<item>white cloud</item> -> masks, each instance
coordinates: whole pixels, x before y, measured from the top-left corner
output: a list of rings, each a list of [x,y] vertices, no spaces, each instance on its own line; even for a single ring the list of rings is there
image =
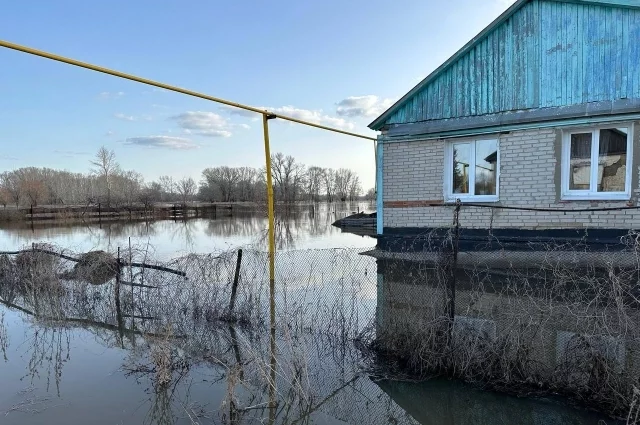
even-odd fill
[[[299,108],[289,105],[288,106],[276,107],[255,106],[256,109],[262,110],[291,117],[297,119],[311,122],[323,125],[347,129],[354,129],[354,124],[340,117],[334,117],[326,114],[321,110],[312,110]],[[260,118],[258,114],[253,112],[237,108],[226,106],[219,108],[231,115],[235,115],[257,119]]]
[[[273,113],[285,115],[294,118],[319,124],[324,125],[347,129],[354,129],[354,124],[342,118],[334,117],[325,114],[320,110],[312,110],[296,108],[292,106],[285,106],[277,108],[265,108]]]
[[[114,114],[114,116],[115,118],[128,121],[137,121],[137,118],[134,116],[126,115],[122,113],[118,113]]]
[[[117,99],[122,97],[126,94],[125,93],[121,91],[117,92],[113,92],[103,91],[105,92],[101,92],[98,96],[99,99],[104,100],[112,100]]]
[[[247,124],[241,124],[238,126],[244,129],[250,129],[251,127]]]
[[[364,96],[351,96],[338,102],[336,112],[339,116],[354,117],[375,117],[380,115],[394,103],[393,99],[381,99],[377,96],[373,95],[366,95]]]
[[[106,132],[105,135],[107,137],[109,137],[115,134],[114,131],[110,130]]]
[[[166,136],[146,136],[142,137],[135,137],[126,139],[124,143],[130,145],[149,147],[164,148],[178,150],[188,150],[195,149],[199,147],[197,144],[186,138]]]
[[[18,160],[18,158],[17,157],[3,154],[0,154],[0,160],[6,160],[11,161]]]
[[[220,111],[224,112],[230,115],[235,115],[249,118],[258,119],[260,118],[260,114],[251,111],[230,106],[224,105],[219,107]],[[266,108],[257,107],[257,109],[264,109]]]
[[[209,137],[229,137],[233,134],[229,130],[231,127],[227,119],[213,112],[197,111],[189,111],[170,118],[175,120],[182,129],[191,133]]]

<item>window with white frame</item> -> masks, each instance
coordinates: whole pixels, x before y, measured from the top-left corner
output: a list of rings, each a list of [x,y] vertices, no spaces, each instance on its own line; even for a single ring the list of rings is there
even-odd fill
[[[563,138],[562,185],[562,199],[569,200],[592,199],[615,200],[626,200],[630,198],[631,177],[632,125],[616,127],[611,126],[564,132]]]
[[[445,198],[449,201],[454,201],[458,199],[462,201],[485,201],[490,202],[498,200],[499,170],[499,158],[498,139],[483,139],[479,140],[454,142],[447,143],[446,160]]]

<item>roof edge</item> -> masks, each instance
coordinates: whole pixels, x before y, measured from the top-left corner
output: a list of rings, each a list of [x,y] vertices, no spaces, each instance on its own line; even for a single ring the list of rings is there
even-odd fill
[[[401,98],[372,122],[368,126],[371,130],[379,131],[386,119],[410,98],[433,80],[445,69],[473,48],[497,27],[506,21],[516,12],[526,4],[533,0],[518,0],[484,29],[420,82]],[[595,5],[607,7],[640,8],[640,0],[550,0],[552,1],[581,4],[586,5]]]
[[[517,0],[514,4],[505,11],[449,58],[415,86],[371,123],[367,126],[373,130],[379,130],[385,120],[403,104],[407,100],[429,83],[438,75],[451,64],[474,47],[477,43],[483,39],[497,27],[507,20],[526,3],[533,0]]]
[[[384,135],[388,137],[399,137],[436,134],[459,131],[469,131],[480,130],[484,128],[520,124],[530,124],[568,119],[579,119],[640,113],[640,99],[621,99],[613,101],[594,102],[568,106],[502,112],[493,114],[426,121],[402,124],[391,124]]]
[[[586,5],[590,5],[606,7],[634,8],[640,8],[640,0],[554,0],[552,1],[561,2],[579,4]]]

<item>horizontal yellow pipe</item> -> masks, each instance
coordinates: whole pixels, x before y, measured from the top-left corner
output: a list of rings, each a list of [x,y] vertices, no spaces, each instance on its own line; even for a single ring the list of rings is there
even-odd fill
[[[274,113],[238,103],[215,97],[189,90],[143,78],[117,71],[68,58],[32,48],[0,40],[0,47],[3,47],[60,62],[103,73],[168,90],[238,108],[264,115],[289,121],[321,129],[364,139],[376,141],[375,138],[334,128]]]

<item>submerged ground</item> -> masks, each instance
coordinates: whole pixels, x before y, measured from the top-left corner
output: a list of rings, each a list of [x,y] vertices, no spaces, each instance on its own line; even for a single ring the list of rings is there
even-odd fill
[[[389,366],[375,361],[359,342],[359,336],[369,332],[376,313],[377,279],[375,260],[358,254],[376,243],[373,239],[346,233],[330,226],[336,215],[349,213],[353,206],[304,211],[279,222],[279,246],[284,251],[279,256],[276,330],[270,333],[264,274],[265,258],[263,244],[265,220],[257,215],[214,220],[200,219],[189,222],[115,223],[108,225],[19,227],[0,230],[1,249],[15,249],[46,240],[75,254],[98,248],[112,252],[120,246],[125,257],[131,237],[133,259],[159,261],[188,273],[188,279],[159,272],[140,272],[132,268],[123,269],[123,280],[154,287],[121,286],[117,304],[113,282],[101,285],[62,279],[63,272],[48,280],[48,289],[35,292],[32,286],[0,282],[0,379],[0,415],[3,424],[90,423],[101,424],[230,424],[234,423],[401,424],[612,424],[617,422],[587,411],[573,408],[556,399],[524,399],[482,391],[454,381],[438,380],[420,383],[394,380]],[[245,248],[234,321],[225,317],[238,245]],[[38,271],[22,279],[31,283],[44,275]],[[54,270],[72,267],[61,259]]]

